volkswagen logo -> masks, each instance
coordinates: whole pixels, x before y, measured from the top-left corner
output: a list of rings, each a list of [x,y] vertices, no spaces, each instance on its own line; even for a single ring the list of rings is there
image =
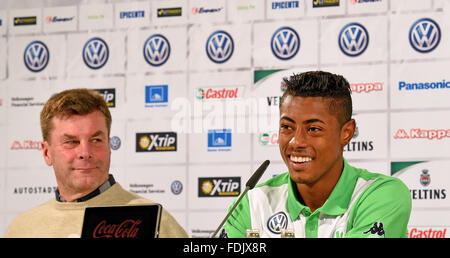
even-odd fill
[[[176,180],[173,182],[172,182],[171,186],[171,190],[173,194],[178,195],[182,192],[183,186],[183,185],[180,181]]]
[[[117,150],[119,149],[121,145],[121,141],[119,137],[115,136],[113,136],[112,138],[111,136],[110,143],[110,148],[113,150]]]
[[[147,39],[144,44],[143,51],[144,57],[147,62],[148,63],[153,66],[160,66],[164,64],[169,58],[170,54],[170,46],[169,42],[163,35],[159,34],[154,34]]]
[[[282,60],[286,60],[290,59],[296,55],[300,47],[300,39],[296,31],[291,28],[287,27],[282,27],[277,30],[273,35],[271,41],[271,48],[274,55],[278,58]]]
[[[49,61],[49,57],[50,57],[48,48],[47,47],[43,42],[39,41],[33,41],[25,48],[24,55],[24,61],[25,65],[30,71],[35,72],[39,72],[43,70],[47,65]]]
[[[83,48],[83,58],[84,62],[89,68],[94,69],[99,69],[105,65],[109,57],[109,51],[108,47],[106,43],[103,39],[96,37],[94,37],[87,41]]]
[[[369,41],[369,35],[367,31],[361,24],[357,23],[350,23],[345,26],[341,31],[339,35],[339,46],[342,52],[348,56],[355,57],[363,53],[366,49],[368,45]]]
[[[422,18],[415,22],[412,26],[409,32],[409,40],[412,47],[417,51],[423,53],[431,52],[433,50],[437,47],[440,41],[441,33],[439,26],[436,22],[428,18]]]
[[[206,45],[206,52],[210,60],[216,63],[220,64],[225,62],[232,56],[234,49],[234,43],[232,38],[226,31],[219,30],[211,34],[207,40]]]
[[[267,222],[267,226],[270,231],[275,234],[281,234],[281,230],[287,228],[288,221],[287,215],[283,212],[278,212],[270,217]]]

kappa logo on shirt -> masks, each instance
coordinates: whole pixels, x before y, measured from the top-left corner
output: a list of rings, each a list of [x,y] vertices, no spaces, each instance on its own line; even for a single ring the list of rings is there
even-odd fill
[[[370,232],[371,236],[377,237],[376,236],[382,237],[381,236],[385,237],[385,232],[383,227],[383,223],[381,222],[374,222],[373,226],[367,231],[362,234],[369,234]]]

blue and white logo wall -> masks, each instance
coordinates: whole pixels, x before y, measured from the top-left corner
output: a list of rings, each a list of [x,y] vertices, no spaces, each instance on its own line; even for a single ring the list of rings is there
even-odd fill
[[[225,62],[230,59],[233,54],[234,50],[234,43],[233,39],[230,34],[222,30],[218,30],[220,31],[216,31],[209,36],[206,42],[206,52],[210,60],[216,63],[220,64]]]
[[[103,67],[106,63],[108,61],[109,55],[109,49],[107,44],[103,39],[96,37],[89,39],[86,43],[83,48],[83,60],[84,62],[89,68],[94,69],[99,69]]]
[[[351,23],[344,26],[339,35],[339,46],[343,53],[349,56],[355,57],[362,54],[366,49],[369,43],[369,35],[365,27],[358,23]]]
[[[48,49],[46,45],[41,41],[33,41],[25,48],[24,55],[24,61],[25,65],[30,71],[35,72],[39,72],[46,68],[50,58],[50,54]]]
[[[294,57],[297,53],[300,47],[300,38],[296,31],[289,27],[282,27],[277,30],[273,35],[271,41],[271,48],[274,55],[278,58],[282,60],[288,60]]]
[[[439,26],[434,20],[427,18],[423,18],[416,21],[411,27],[409,34],[409,41],[412,47],[418,52],[425,53],[433,51],[438,45],[440,41],[441,35],[441,31]]]
[[[169,42],[166,37],[160,34],[154,34],[149,37],[144,44],[143,51],[144,57],[147,63],[153,66],[160,66],[164,64],[169,58],[170,54],[170,46]]]

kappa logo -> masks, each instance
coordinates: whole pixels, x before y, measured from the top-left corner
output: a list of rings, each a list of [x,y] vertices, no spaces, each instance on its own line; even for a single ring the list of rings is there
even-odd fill
[[[270,231],[275,234],[281,234],[281,230],[287,228],[288,220],[286,213],[285,213],[281,211],[273,215],[269,218],[267,222],[267,226]]]
[[[144,44],[143,51],[144,57],[147,63],[153,66],[160,66],[164,64],[169,58],[171,49],[170,44],[166,37],[160,34],[154,34],[149,37]]]
[[[100,38],[96,37],[94,37],[87,41],[83,48],[83,59],[85,64],[90,68],[95,70],[101,68],[105,65],[108,60],[109,56],[109,50],[108,46],[104,40]]]
[[[225,62],[229,60],[233,54],[234,48],[234,43],[232,37],[226,32],[222,30],[218,30],[211,34],[207,40],[206,45],[206,53],[210,60],[216,63],[220,64]]]
[[[282,27],[277,30],[273,35],[271,41],[271,45],[272,53],[279,59],[284,60],[288,60],[292,58],[296,55],[299,50],[300,46],[300,39],[296,31],[289,27]]]
[[[342,52],[346,55],[351,57],[355,57],[363,53],[366,49],[368,45],[369,41],[369,35],[367,31],[361,24],[357,23],[349,23],[342,29],[339,35],[339,46]]]
[[[385,232],[383,227],[383,223],[381,222],[374,222],[373,226],[367,231],[362,233],[365,234],[372,234],[368,237],[373,236],[379,236],[379,237],[383,236],[383,237],[385,236]]]
[[[47,65],[49,61],[50,55],[49,51],[46,45],[41,41],[34,41],[30,43],[29,43],[24,52],[24,62],[26,67],[32,72],[39,72],[43,70]]]
[[[427,18],[422,18],[415,22],[412,26],[409,33],[409,40],[412,47],[417,51],[421,53],[427,53],[433,51],[438,45],[440,41],[441,35],[440,28],[436,22],[431,19]]]

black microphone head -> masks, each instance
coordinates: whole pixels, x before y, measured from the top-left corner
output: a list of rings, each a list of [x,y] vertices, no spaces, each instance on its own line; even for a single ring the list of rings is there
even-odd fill
[[[256,185],[259,180],[260,179],[270,163],[270,162],[271,161],[267,160],[262,163],[262,164],[255,172],[247,182],[245,186],[250,188],[248,189],[253,189]]]

